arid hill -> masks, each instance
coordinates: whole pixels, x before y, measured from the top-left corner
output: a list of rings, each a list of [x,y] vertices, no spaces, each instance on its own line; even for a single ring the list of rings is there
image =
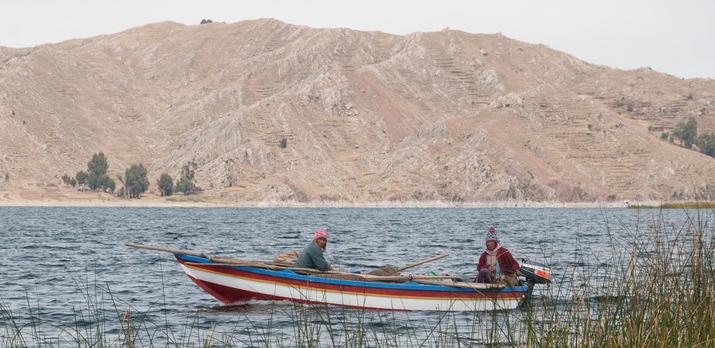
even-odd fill
[[[109,159],[112,177],[139,161],[150,170],[152,189],[162,171],[176,177],[182,165],[191,160],[198,162],[197,182],[209,195],[235,201],[338,201],[367,202],[391,200],[459,201],[523,200],[540,201],[571,201],[715,199],[715,159],[659,139],[678,122],[694,116],[700,133],[715,132],[715,80],[681,79],[645,68],[629,71],[594,65],[541,45],[525,43],[499,35],[473,34],[452,30],[402,36],[345,29],[316,29],[268,19],[227,24],[217,23],[188,26],[170,22],[148,25],[115,34],[21,49],[0,48],[0,199],[28,190],[65,191],[60,176],[82,170],[93,153],[103,151]]]

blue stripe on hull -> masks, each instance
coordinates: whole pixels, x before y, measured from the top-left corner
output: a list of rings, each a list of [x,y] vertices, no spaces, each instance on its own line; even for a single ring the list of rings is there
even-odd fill
[[[326,284],[354,286],[370,288],[432,291],[457,292],[464,292],[471,293],[476,291],[483,292],[505,292],[509,293],[516,292],[527,292],[528,286],[518,286],[511,288],[489,289],[479,289],[452,287],[448,286],[420,284],[412,281],[403,283],[391,283],[369,282],[332,279],[302,275],[296,273],[290,270],[275,271],[251,267],[239,266],[230,266],[233,268],[249,272],[282,278],[307,281]],[[186,255],[175,254],[177,258],[189,262],[203,263],[210,264],[213,262],[205,258]]]

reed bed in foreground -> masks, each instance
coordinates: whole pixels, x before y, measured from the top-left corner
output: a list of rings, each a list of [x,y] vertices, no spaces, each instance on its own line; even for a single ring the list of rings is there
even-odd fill
[[[0,347],[50,347],[65,346],[88,347],[211,347],[216,346],[289,347],[463,347],[486,346],[551,347],[709,347],[715,345],[715,304],[713,211],[698,210],[689,215],[684,226],[673,226],[657,216],[636,226],[619,226],[617,233],[611,233],[612,258],[590,263],[598,265],[572,267],[563,271],[556,283],[535,297],[523,309],[485,313],[433,313],[427,320],[417,314],[352,310],[332,307],[273,304],[266,308],[269,315],[258,320],[238,313],[240,325],[206,320],[206,311],[198,311],[186,317],[184,324],[172,325],[155,314],[161,307],[140,311],[117,300],[108,287],[95,284],[86,285],[83,289],[85,308],[75,309],[74,323],[56,323],[40,320],[28,297],[27,313],[14,313],[0,302]]]
[[[531,308],[533,314],[529,315],[526,320],[530,333],[522,346],[559,347],[565,346],[588,347],[700,347],[713,346],[715,342],[715,283],[713,279],[715,242],[713,238],[713,212],[696,211],[694,216],[688,216],[684,226],[677,227],[667,224],[659,217],[648,222],[648,227],[645,231],[638,229],[625,229],[626,236],[618,238],[612,235],[614,247],[614,257],[601,269],[588,276],[599,277],[600,281],[587,280],[582,282],[588,285],[584,292],[572,291],[568,302],[560,310],[549,308],[550,297]]]

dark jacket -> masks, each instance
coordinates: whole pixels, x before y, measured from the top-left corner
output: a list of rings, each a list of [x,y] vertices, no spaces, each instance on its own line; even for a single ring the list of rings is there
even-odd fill
[[[323,255],[323,250],[313,241],[308,245],[301,251],[297,260],[294,265],[295,267],[316,269],[321,271],[325,271],[331,269],[328,263],[325,259]]]
[[[499,267],[502,273],[507,274],[513,274],[520,269],[518,262],[514,259],[511,253],[505,248],[501,246],[498,251],[496,256]],[[488,268],[487,261],[487,253],[485,250],[480,257],[479,262],[477,268],[477,272]]]

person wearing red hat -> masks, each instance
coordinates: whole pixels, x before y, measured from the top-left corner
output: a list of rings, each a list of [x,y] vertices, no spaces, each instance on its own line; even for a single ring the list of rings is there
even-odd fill
[[[325,259],[323,254],[327,246],[328,234],[323,230],[316,230],[313,235],[313,239],[310,244],[305,247],[300,253],[298,258],[294,265],[295,267],[304,268],[310,268],[322,271],[326,271],[332,269]]]
[[[493,227],[490,227],[487,233],[486,244],[486,250],[481,254],[477,268],[478,273],[475,282],[482,283],[495,283],[501,281],[510,286],[515,286],[517,279],[517,275],[521,275],[520,266],[509,251],[500,245],[497,238],[496,231]]]

